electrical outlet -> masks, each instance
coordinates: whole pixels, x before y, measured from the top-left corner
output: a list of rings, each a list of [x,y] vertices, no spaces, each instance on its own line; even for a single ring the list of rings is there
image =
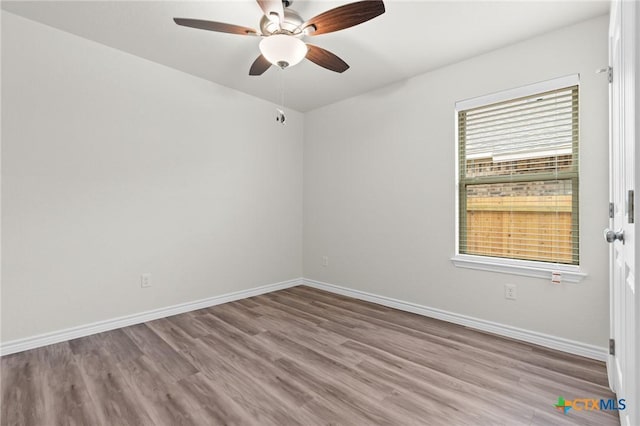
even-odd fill
[[[142,275],[141,273],[140,283],[142,288],[152,287],[151,278],[151,273],[143,273]]]
[[[504,289],[504,295],[505,299],[514,300],[516,300],[516,285],[512,284],[505,284]]]
[[[322,266],[327,267],[329,264],[329,257],[327,256],[323,256],[322,259]]]

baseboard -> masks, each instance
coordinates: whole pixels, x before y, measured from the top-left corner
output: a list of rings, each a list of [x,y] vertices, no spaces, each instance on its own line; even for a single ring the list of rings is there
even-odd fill
[[[303,279],[304,285],[322,290],[374,303],[393,308],[449,322],[491,333],[535,344],[557,350],[601,361],[607,361],[608,352],[606,348],[588,344],[559,337],[485,320],[400,300],[309,279]]]
[[[480,330],[601,361],[606,361],[608,352],[606,348],[515,327],[417,304],[309,279],[299,278],[290,280],[171,306],[120,317],[6,342],[0,344],[0,356],[7,355],[119,328],[154,320],[216,305],[288,288],[303,284],[311,287],[405,311],[461,325]]]
[[[300,278],[239,291],[190,302],[184,303],[102,321],[42,334],[30,337],[0,343],[0,356],[6,355],[91,335],[102,332],[137,324],[225,303],[296,286],[302,284],[303,280]]]

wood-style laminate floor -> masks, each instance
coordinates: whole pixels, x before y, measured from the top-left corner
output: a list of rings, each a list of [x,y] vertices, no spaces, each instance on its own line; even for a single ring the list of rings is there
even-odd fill
[[[304,287],[297,287],[3,357],[1,361],[2,392],[1,425],[9,425],[287,425],[343,424],[348,425],[598,425],[619,424],[616,412],[571,410],[565,415],[554,407],[558,398],[614,398],[608,387],[603,363],[479,332],[475,330]]]

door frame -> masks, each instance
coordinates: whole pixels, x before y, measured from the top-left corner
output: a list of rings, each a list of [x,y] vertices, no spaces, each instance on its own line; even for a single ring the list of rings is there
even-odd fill
[[[640,192],[640,173],[635,165],[639,164],[640,151],[637,147],[640,143],[640,120],[637,116],[640,112],[640,55],[638,51],[640,47],[640,3],[636,1],[623,1],[623,47],[623,51],[625,67],[625,86],[627,90],[625,94],[624,113],[626,118],[625,135],[634,143],[635,149],[633,162],[635,171],[634,181],[634,187],[637,193]],[[634,358],[629,360],[627,372],[629,373],[629,387],[635,400],[631,402],[633,405],[628,413],[629,424],[636,425],[640,423],[640,339],[636,336],[640,329],[640,290],[637,278],[634,283],[635,289],[635,298],[632,302],[635,334],[636,333],[634,353]],[[640,266],[640,243],[636,233],[634,250],[635,254],[635,267]]]

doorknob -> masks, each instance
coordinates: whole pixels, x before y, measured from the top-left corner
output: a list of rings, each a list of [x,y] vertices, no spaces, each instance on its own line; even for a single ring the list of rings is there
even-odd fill
[[[621,229],[617,231],[614,231],[607,228],[607,229],[604,230],[604,236],[605,240],[609,243],[613,243],[617,240],[621,240],[619,241],[624,242],[624,231]]]

